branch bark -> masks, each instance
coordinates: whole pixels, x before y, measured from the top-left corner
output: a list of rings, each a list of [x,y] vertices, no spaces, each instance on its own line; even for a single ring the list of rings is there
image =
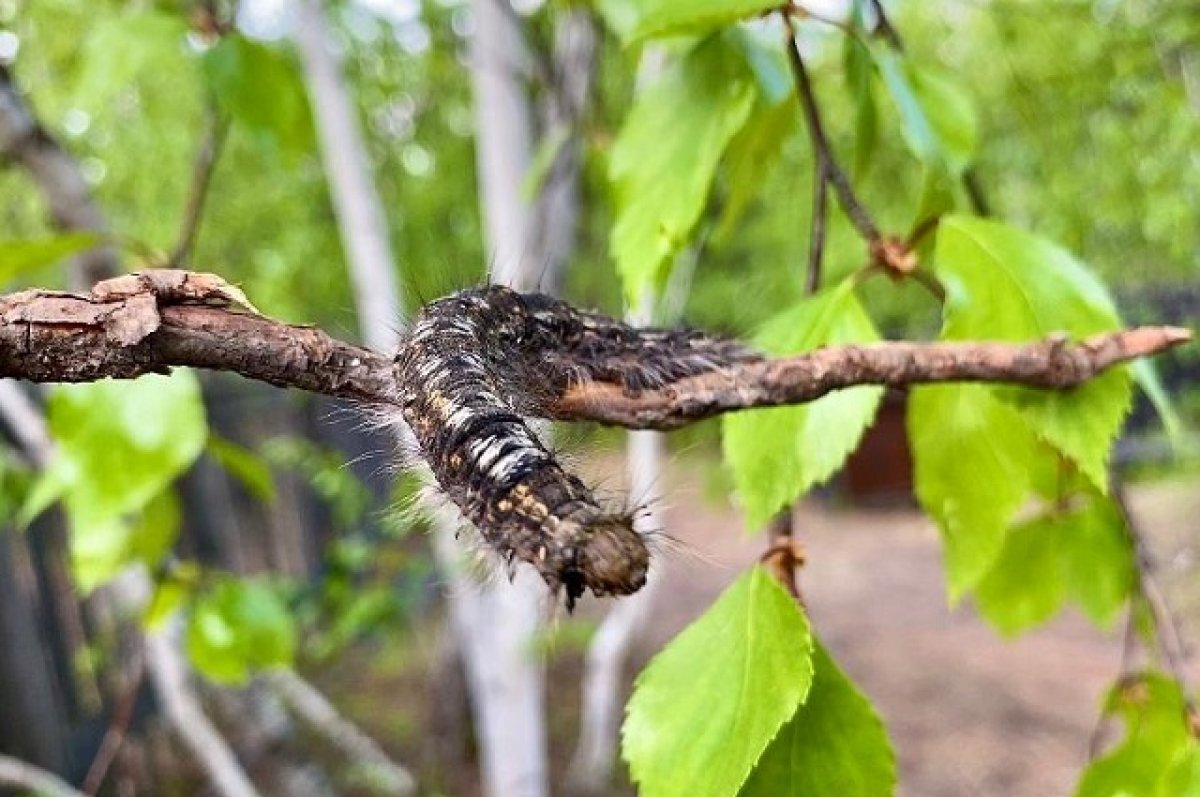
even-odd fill
[[[183,366],[229,371],[272,384],[373,403],[395,404],[397,389],[391,358],[341,341],[313,327],[289,325],[236,307],[240,294],[212,275],[157,269],[100,283],[87,296],[48,291],[27,291],[0,297],[0,376],[40,382],[86,382],[106,377],[129,378]],[[634,429],[670,430],[728,411],[809,402],[832,391],[864,384],[894,386],[957,381],[1002,382],[1042,388],[1071,388],[1120,363],[1165,351],[1192,340],[1191,330],[1175,327],[1141,327],[1096,335],[1078,343],[1058,338],[1032,343],[974,342],[888,342],[870,345],[828,347],[804,355],[737,362],[654,389],[629,391],[620,384],[598,380],[572,384],[565,392],[542,403],[543,415],[557,420],[592,421]]]

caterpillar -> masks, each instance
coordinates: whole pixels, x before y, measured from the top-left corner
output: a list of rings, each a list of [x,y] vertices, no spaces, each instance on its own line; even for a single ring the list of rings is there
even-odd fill
[[[510,562],[517,558],[534,566],[552,591],[565,590],[568,610],[587,589],[597,596],[633,594],[645,583],[650,554],[642,537],[634,530],[632,514],[605,510],[581,479],[564,469],[523,419],[547,416],[547,408],[570,387],[589,380],[617,384],[629,395],[761,356],[735,342],[684,329],[638,329],[598,313],[580,310],[563,301],[538,293],[523,294],[499,285],[462,291],[424,306],[394,358],[401,410],[439,486],[494,550]]]

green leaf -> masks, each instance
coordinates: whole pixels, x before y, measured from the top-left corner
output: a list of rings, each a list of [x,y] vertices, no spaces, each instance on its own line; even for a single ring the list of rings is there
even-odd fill
[[[173,490],[167,489],[150,500],[137,518],[103,516],[93,517],[74,509],[71,514],[70,558],[72,575],[77,587],[86,594],[110,580],[131,564],[140,561],[153,568],[169,553],[178,538],[182,517],[178,498]]]
[[[296,631],[292,615],[274,588],[262,580],[225,579],[219,582],[213,590],[200,596],[195,602],[187,625],[186,644],[189,657],[198,670],[213,680],[222,683],[244,683],[255,668],[289,665],[292,661],[296,644]]]
[[[1155,797],[1200,797],[1200,746],[1193,740],[1177,753],[1167,770],[1160,779]]]
[[[1133,362],[1130,368],[1134,379],[1158,414],[1168,438],[1177,448],[1182,441],[1183,423],[1159,378],[1157,370],[1151,360],[1143,358]]]
[[[900,113],[904,140],[916,157],[926,164],[945,169],[955,175],[961,175],[973,159],[977,143],[977,123],[971,100],[967,92],[948,76],[917,66],[903,55],[887,48],[880,48],[875,55],[883,80]]]
[[[686,245],[707,200],[722,152],[750,116],[757,93],[756,83],[746,66],[744,57],[720,37],[702,44],[670,67],[659,81],[640,94],[622,127],[610,155],[609,176],[615,195],[616,218],[610,237],[610,247],[630,305],[635,307],[645,289],[664,282],[675,255]]]
[[[1126,736],[1119,746],[1087,766],[1076,793],[1076,797],[1158,797],[1161,793],[1160,785],[1165,779],[1187,776],[1167,770],[1179,756],[1195,745],[1187,729],[1183,695],[1174,681],[1158,673],[1146,673],[1120,684],[1111,691],[1107,703],[1107,710],[1121,715],[1125,721]],[[1176,797],[1182,792],[1166,792]]]
[[[170,376],[149,375],[132,381],[105,380],[88,384],[60,386],[51,396],[48,407],[50,429],[57,445],[57,454],[45,477],[63,485],[62,493],[70,512],[100,521],[140,510],[195,461],[206,442],[207,430],[199,385],[193,373],[178,369]]]
[[[156,583],[153,596],[143,615],[143,622],[147,628],[155,629],[159,627],[192,598],[201,575],[199,568],[193,563],[185,562],[172,567],[170,572]]]
[[[125,90],[141,76],[165,62],[184,59],[187,25],[181,15],[152,11],[140,11],[135,13],[115,14],[96,14],[82,48],[81,66],[75,87],[73,105],[90,110],[107,107],[118,93]]]
[[[155,563],[173,544],[179,525],[179,511],[172,495],[166,493],[168,486],[196,460],[208,436],[199,386],[193,374],[180,369],[170,376],[148,376],[132,381],[105,381],[57,388],[48,403],[49,426],[57,445],[55,458],[35,486],[20,516],[27,522],[57,498],[63,499],[71,525],[71,548],[73,571],[82,590],[89,591],[135,560]]]
[[[275,482],[269,465],[263,457],[252,451],[214,434],[209,436],[207,447],[208,453],[231,475],[238,479],[249,492],[261,501],[268,502],[274,501],[276,494]]]
[[[771,170],[777,166],[782,156],[784,143],[795,127],[797,113],[788,100],[771,104],[761,98],[755,105],[753,112],[743,128],[730,142],[724,166],[726,193],[719,220],[712,236],[713,243],[718,245],[730,239],[736,226],[753,200],[760,194]]]
[[[1039,454],[1036,440],[1016,411],[994,399],[986,387],[970,384],[920,386],[911,391],[908,412],[908,432],[913,454],[915,490],[922,507],[938,522],[944,541],[949,595],[955,602],[984,575],[1001,551],[1007,526],[1029,492],[1031,464]]]
[[[1066,516],[1059,550],[1062,557],[1069,594],[1092,620],[1102,627],[1110,627],[1134,591],[1137,577],[1136,555],[1121,512],[1111,498],[1095,492],[1089,502]]]
[[[771,741],[804,699],[812,679],[811,638],[807,621],[794,599],[762,568],[754,567],[726,590],[707,612],[667,645],[638,677],[622,731],[622,751],[642,797],[688,796],[729,797],[736,794]]]
[[[945,216],[939,228],[936,252],[936,273],[946,289],[944,339],[992,339],[1018,341],[1041,339],[1063,332],[1077,338],[1121,327],[1113,301],[1102,283],[1081,263],[1062,248],[1036,235],[995,222],[961,216]],[[1072,390],[1052,391],[1015,388],[996,388],[996,395],[1020,409],[1022,417],[1037,434],[1076,462],[1084,474],[1101,490],[1107,490],[1107,465],[1111,447],[1131,402],[1129,372],[1118,367]]]
[[[1012,636],[1047,620],[1059,611],[1065,601],[1067,593],[1063,561],[1059,548],[1063,542],[1057,518],[1050,516],[1021,524],[1008,531],[1000,554],[975,589],[975,602],[981,614],[1004,635]]]
[[[71,233],[35,240],[7,241],[0,243],[0,285],[6,285],[26,273],[54,265],[66,257],[83,252],[96,246],[103,240],[96,233]]]
[[[880,387],[864,386],[831,393],[805,405],[755,410],[727,415],[723,421],[724,455],[731,469],[750,529],[760,527],[780,509],[813,486],[824,482],[840,468],[872,421],[884,392]],[[768,354],[781,355],[807,352],[826,345],[873,342],[880,337],[855,295],[853,280],[846,280],[835,287],[806,300],[766,322],[754,342]]]
[[[315,135],[307,97],[295,62],[282,52],[249,40],[237,33],[221,37],[221,41],[205,54],[203,63],[209,86],[220,109],[259,138],[271,144],[290,157],[298,157],[312,151],[315,145]]]
[[[632,25],[627,40],[631,41],[649,37],[675,34],[705,32],[724,28],[739,20],[756,16],[779,7],[777,0],[644,0],[636,5],[638,12],[637,22]]]
[[[820,795],[837,795],[841,797],[885,797],[894,793],[896,782],[895,758],[883,724],[869,702],[839,668],[820,642],[814,642],[812,658],[814,674],[811,688],[805,701],[767,749],[740,793],[741,797],[816,797]]]
[[[866,173],[878,144],[878,109],[875,91],[875,66],[870,50],[864,42],[856,36],[849,35],[844,38],[843,69],[849,94],[853,99],[855,117],[852,168],[853,175],[857,178],[863,177]]]

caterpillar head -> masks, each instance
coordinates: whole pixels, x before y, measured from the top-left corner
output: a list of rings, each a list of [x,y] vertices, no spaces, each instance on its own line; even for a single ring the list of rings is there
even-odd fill
[[[645,584],[649,563],[649,552],[640,534],[634,530],[631,516],[603,515],[585,522],[565,521],[576,528],[562,530],[567,541],[545,565],[539,568],[547,582],[554,586],[560,585],[565,589],[567,607],[570,612],[577,600],[587,589],[597,596],[633,594]]]

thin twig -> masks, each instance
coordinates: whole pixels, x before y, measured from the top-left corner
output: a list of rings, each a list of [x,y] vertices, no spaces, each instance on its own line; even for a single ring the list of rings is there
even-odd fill
[[[206,125],[201,137],[195,160],[178,239],[168,261],[170,267],[181,268],[188,264],[201,225],[206,201],[214,172],[228,129],[228,122],[214,106],[210,105],[206,112]]]
[[[899,52],[904,52],[904,44],[897,30],[892,24],[880,0],[869,0],[876,18],[876,23],[874,33],[881,36],[894,48]]]
[[[982,217],[991,215],[991,207],[977,173],[974,167],[969,167],[963,171],[961,179],[973,211],[977,215]]]
[[[769,524],[768,547],[759,560],[769,571],[800,604],[804,603],[796,577],[796,569],[804,563],[804,554],[794,537],[794,505],[789,503],[774,516]]]
[[[139,649],[135,657],[129,681],[114,710],[113,715],[97,752],[86,774],[81,790],[87,796],[95,795],[101,786],[126,737],[145,675],[145,666],[144,653]]]
[[[812,295],[818,290],[822,275],[822,264],[825,245],[825,234],[827,215],[827,170],[823,159],[819,158],[814,171],[813,206],[810,230],[809,256],[805,280],[805,294]]]
[[[837,195],[839,203],[859,233],[873,246],[882,240],[878,226],[857,196],[847,176],[835,159],[824,128],[816,98],[796,38],[795,26],[790,16],[784,13],[783,17],[787,33],[786,46],[799,100],[814,146],[818,153],[818,164],[823,160],[825,164],[824,170]]]
[[[1187,655],[1179,623],[1157,581],[1155,562],[1147,540],[1130,506],[1125,486],[1122,480],[1115,478],[1111,491],[1115,503],[1122,517],[1134,551],[1137,574],[1137,587],[1149,610],[1162,656],[1172,676],[1179,685],[1189,707],[1192,706],[1192,690],[1187,670]]]
[[[1132,674],[1133,657],[1137,648],[1136,619],[1136,604],[1130,600],[1123,637],[1122,651],[1119,665],[1118,684],[1124,681]],[[1104,736],[1109,724],[1110,711],[1102,710],[1098,715],[1089,738],[1087,748],[1087,761],[1091,762],[1099,755]]]

